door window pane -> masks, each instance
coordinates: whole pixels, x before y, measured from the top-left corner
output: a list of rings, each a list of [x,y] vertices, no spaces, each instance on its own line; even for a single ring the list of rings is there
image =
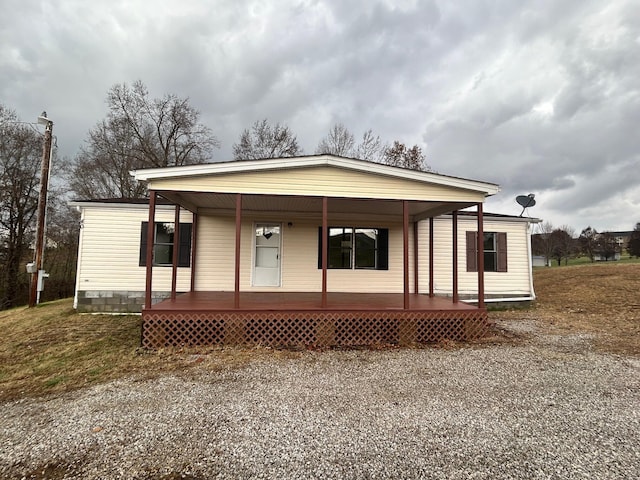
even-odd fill
[[[257,224],[255,233],[256,237],[256,246],[279,246],[280,229],[280,225],[275,225]]]

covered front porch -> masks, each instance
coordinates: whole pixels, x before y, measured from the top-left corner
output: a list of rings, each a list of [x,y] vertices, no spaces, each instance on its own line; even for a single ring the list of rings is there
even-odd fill
[[[148,182],[150,196],[146,254],[146,289],[142,341],[143,347],[156,348],[168,345],[254,344],[278,346],[307,345],[317,346],[427,343],[446,339],[465,340],[482,336],[487,330],[487,315],[484,305],[482,201],[497,189],[495,185],[331,156],[319,156],[151,170],[136,173],[136,178]],[[170,299],[153,305],[153,287],[155,204],[159,196],[176,205]],[[475,206],[477,211],[478,306],[460,303],[458,293],[458,210]],[[452,252],[451,277],[452,297],[438,299],[434,294],[434,216],[452,213],[452,235],[448,241]],[[178,243],[181,207],[192,213],[190,289],[187,293],[177,294]],[[266,250],[260,250],[263,245],[275,253],[269,258],[274,263],[272,283],[264,283],[258,265]],[[357,237],[359,227],[367,235],[371,262],[359,265]],[[418,279],[420,252],[428,253],[428,288],[421,289]],[[419,239],[418,226],[419,221],[429,221],[429,238]],[[348,236],[334,237],[334,231],[349,231]],[[268,222],[274,233],[262,228]],[[342,261],[337,267],[335,251]]]
[[[145,348],[159,348],[165,346],[189,346],[230,344],[263,345],[278,347],[303,346],[326,347],[382,344],[397,345],[414,345],[449,340],[463,341],[483,337],[489,326],[486,309],[440,297],[410,293],[406,307],[404,294],[327,293],[324,305],[322,292],[240,292],[238,307],[235,292],[210,292],[196,291],[182,294],[144,309],[142,343]]]

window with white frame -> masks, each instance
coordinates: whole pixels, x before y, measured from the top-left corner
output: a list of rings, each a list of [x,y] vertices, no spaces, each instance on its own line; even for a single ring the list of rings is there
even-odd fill
[[[388,229],[380,228],[346,227],[328,227],[327,243],[328,247],[327,251],[328,257],[327,268],[334,269],[363,269],[388,270]],[[322,268],[322,229],[320,226],[319,233],[318,268]]]

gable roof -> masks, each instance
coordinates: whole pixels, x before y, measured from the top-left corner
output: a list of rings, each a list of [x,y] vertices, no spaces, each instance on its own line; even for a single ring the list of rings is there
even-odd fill
[[[153,182],[159,180],[182,179],[190,177],[266,172],[313,168],[314,167],[329,167],[391,178],[402,179],[420,182],[426,184],[474,191],[489,196],[497,193],[501,190],[497,184],[428,172],[412,170],[358,159],[323,154],[319,155],[251,160],[242,160],[183,166],[136,170],[129,173],[139,181]]]
[[[309,156],[237,161],[140,170],[131,172],[138,181],[146,181],[149,190],[193,212],[231,213],[235,211],[238,195],[242,196],[242,207],[245,212],[292,211],[314,214],[321,210],[322,198],[331,199],[329,209],[334,211],[367,214],[398,215],[398,209],[402,210],[402,201],[408,201],[409,215],[412,221],[470,207],[484,202],[485,198],[499,192],[497,184],[401,168],[367,161],[330,155]]]

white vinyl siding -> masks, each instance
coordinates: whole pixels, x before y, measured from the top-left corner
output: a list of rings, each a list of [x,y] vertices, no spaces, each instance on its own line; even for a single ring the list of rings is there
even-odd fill
[[[231,173],[185,178],[159,179],[151,181],[149,188],[156,190],[192,191],[224,193],[238,193],[313,196],[320,197],[324,196],[350,198],[397,199],[437,201],[478,202],[484,201],[484,193],[447,186],[432,184],[404,178],[396,178],[326,166],[273,171]]]
[[[318,228],[321,224],[321,218],[301,218],[285,213],[243,216],[241,246],[241,291],[321,292],[322,286],[322,270],[318,268]],[[77,291],[144,291],[146,267],[139,267],[140,229],[143,221],[148,221],[148,205],[114,205],[83,205],[83,224],[80,239]],[[337,214],[329,219],[330,224],[342,223],[357,227],[389,228],[388,270],[352,269],[348,270],[328,269],[328,291],[333,292],[403,293],[403,243],[401,222],[377,221],[357,215]],[[197,251],[195,289],[201,291],[233,291],[235,279],[235,218],[230,216],[199,215],[197,230]],[[484,231],[507,233],[508,272],[484,272],[486,296],[531,296],[527,222],[514,219],[485,216]],[[278,223],[282,225],[281,287],[252,287],[254,223]],[[434,290],[437,295],[452,295],[451,216],[435,218],[434,241]],[[460,216],[458,222],[458,260],[459,292],[462,298],[477,296],[477,272],[466,272],[465,231],[476,231],[476,218]],[[429,290],[429,221],[419,222],[419,292],[425,295]],[[153,291],[170,292],[172,268],[153,267]],[[409,273],[410,293],[414,292],[413,224],[409,231]],[[189,291],[191,268],[179,268],[177,291]],[[174,207],[158,206],[156,221],[173,222]],[[180,222],[192,222],[191,213],[183,211]]]
[[[81,243],[77,282],[78,290],[85,291],[111,290],[116,291],[135,291],[144,290],[146,281],[146,267],[139,267],[140,243],[140,231],[142,222],[148,221],[148,205],[133,205],[128,208],[103,206],[83,207],[83,225],[80,233]],[[166,267],[155,267],[153,271],[153,291],[171,291],[171,268]],[[188,291],[190,287],[190,268],[178,268],[177,291]],[[159,207],[156,213],[156,222],[174,222],[174,208]],[[192,221],[191,213],[182,210],[180,220],[185,223]]]
[[[530,287],[530,274],[527,223],[521,222],[500,220],[485,216],[483,224],[484,231],[507,233],[507,272],[484,272],[485,294],[489,296],[527,296],[532,294]],[[434,294],[439,295],[452,295],[452,262],[453,256],[451,247],[452,235],[452,218],[448,216],[434,219]],[[477,272],[466,272],[466,231],[477,231],[477,218],[458,216],[458,293],[462,296],[477,296]],[[429,254],[428,245],[429,225],[428,221],[420,222],[420,262],[419,269],[421,294],[429,291]]]
[[[197,257],[195,263],[196,272],[195,279],[195,290],[234,291],[235,255],[235,219],[228,217],[219,217],[199,216],[197,226]],[[250,235],[250,231],[243,229],[242,236]]]
[[[318,229],[320,222],[307,219],[283,218],[253,218],[243,218],[241,237],[240,287],[242,291],[255,291],[320,292],[322,288],[322,270],[317,268],[318,260]],[[210,290],[233,291],[235,279],[235,219],[228,217],[202,217],[198,218],[198,229],[196,275],[196,290]],[[328,270],[328,290],[336,292],[394,292],[398,293],[403,291],[402,234],[401,225],[375,225],[381,228],[389,228],[389,270]],[[281,278],[283,283],[278,287],[264,287],[252,286],[253,243],[253,223],[266,221],[282,223]]]

